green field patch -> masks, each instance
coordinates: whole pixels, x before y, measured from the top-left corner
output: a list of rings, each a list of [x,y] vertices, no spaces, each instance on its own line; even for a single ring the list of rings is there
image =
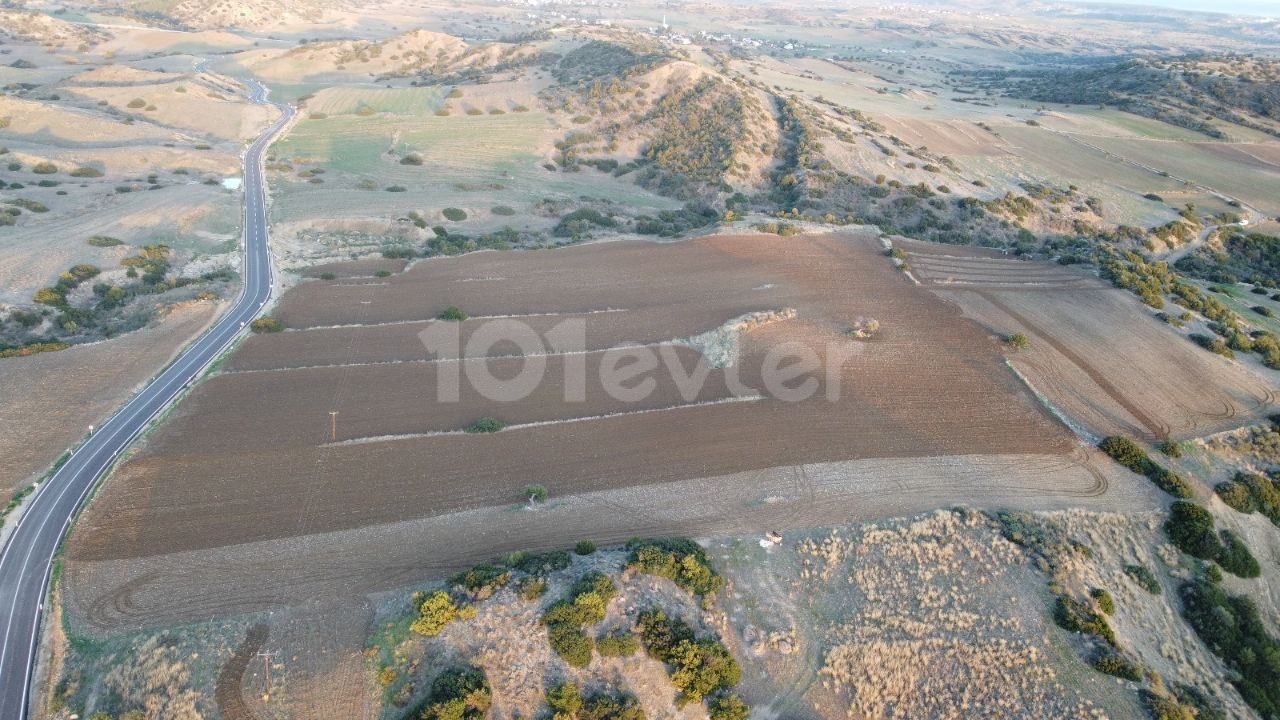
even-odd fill
[[[386,113],[405,115],[429,115],[444,106],[444,90],[433,87],[388,88],[356,88],[345,87],[322,90],[307,102],[309,112],[321,112],[331,116],[342,115],[357,115],[363,112]]]

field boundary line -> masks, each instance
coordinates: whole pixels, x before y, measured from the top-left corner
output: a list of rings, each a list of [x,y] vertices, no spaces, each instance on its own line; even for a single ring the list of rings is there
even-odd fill
[[[766,397],[759,395],[729,397],[707,401],[628,411],[554,420],[536,421],[509,425],[496,432],[501,433],[557,425],[570,424],[623,417],[722,405],[763,401]],[[322,444],[318,447],[324,448],[428,438],[470,436],[479,434],[461,430],[439,431],[363,437]]]

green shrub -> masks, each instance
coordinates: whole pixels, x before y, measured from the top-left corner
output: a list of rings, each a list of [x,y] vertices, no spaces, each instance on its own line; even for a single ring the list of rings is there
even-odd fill
[[[449,306],[439,313],[437,317],[438,320],[454,322],[460,322],[466,320],[468,316],[456,306]]]
[[[76,168],[69,173],[72,177],[83,178],[99,178],[103,176],[102,172],[95,168],[86,166]]]
[[[412,601],[417,610],[418,616],[411,625],[411,631],[427,637],[437,636],[452,622],[459,619],[467,620],[474,617],[475,611],[471,606],[460,606],[455,603],[448,593],[442,590],[437,590],[429,593],[425,592],[414,593]]]
[[[1229,678],[1246,702],[1262,717],[1280,717],[1280,642],[1271,636],[1253,601],[1245,596],[1228,596],[1222,588],[1210,579],[1200,578],[1182,586],[1183,612],[1189,623],[1209,648],[1222,659],[1231,670]]]
[[[592,208],[580,208],[562,216],[552,232],[555,237],[577,237],[585,234],[593,227],[601,227],[608,228],[616,226],[616,220]]]
[[[1228,358],[1234,358],[1234,353],[1224,342],[1220,337],[1198,333],[1192,333],[1188,337],[1198,345],[1205,349]]]
[[[1224,529],[1219,532],[1223,549],[1215,559],[1224,570],[1242,578],[1254,578],[1259,577],[1261,570],[1259,563],[1250,551],[1242,538],[1230,530]]]
[[[1239,512],[1250,515],[1258,509],[1248,486],[1241,482],[1230,480],[1215,485],[1215,491],[1225,504]]]
[[[1094,663],[1094,668],[1106,674],[1133,681],[1140,681],[1143,676],[1141,668],[1120,654],[1112,651],[1101,653]]]
[[[424,162],[422,157],[416,153],[412,153],[407,155],[400,160],[400,165],[421,166]]]
[[[689,539],[663,539],[643,540],[637,539],[628,542],[627,548],[630,552],[627,567],[642,572],[670,579],[680,587],[698,596],[710,595],[722,588],[724,581],[710,565],[705,550]]]
[[[572,562],[570,554],[565,551],[552,551],[544,553],[531,553],[519,552],[513,553],[504,558],[504,563],[509,566],[531,575],[540,575],[558,571],[568,568]]]
[[[382,278],[390,277],[392,274],[392,272],[384,269],[385,270],[379,270],[374,273],[375,277]]]
[[[409,259],[417,256],[417,252],[411,247],[400,245],[390,245],[382,248],[381,252],[381,256],[386,259]]]
[[[552,720],[645,720],[645,715],[638,701],[634,696],[623,693],[597,693],[584,698],[577,685],[570,682],[551,687],[547,692],[546,699],[548,707],[552,712]]]
[[[57,166],[52,163],[45,161],[36,163],[32,168],[32,172],[36,174],[54,174],[58,172]]]
[[[683,642],[693,640],[694,636],[693,630],[683,621],[678,618],[669,617],[661,610],[643,612],[639,615],[636,626],[640,634],[641,641],[648,655],[665,663],[673,656],[676,646]]]
[[[496,433],[502,430],[506,426],[503,422],[494,418],[488,417],[484,417],[475,421],[465,429],[465,432],[472,434],[487,434]]]
[[[147,103],[144,99],[140,98],[135,98],[127,103],[127,107],[131,109],[140,109],[146,107]]]
[[[1258,511],[1269,518],[1275,525],[1280,526],[1280,484],[1264,476],[1251,473],[1237,473],[1232,480],[1219,484],[1215,489],[1226,504],[1241,512],[1248,513]]]
[[[1099,609],[1107,615],[1114,615],[1115,609],[1114,597],[1107,590],[1100,588],[1095,588],[1090,591],[1090,596],[1094,599]]]
[[[1222,544],[1214,530],[1212,515],[1204,508],[1191,502],[1180,500],[1174,502],[1171,508],[1170,517],[1164,526],[1166,534],[1174,545],[1184,552],[1194,557],[1206,560],[1214,560],[1224,551]]]
[[[250,324],[250,329],[256,333],[273,333],[282,331],[285,327],[281,321],[268,315],[254,320]]]
[[[1150,716],[1154,720],[1195,720],[1195,712],[1181,705],[1176,699],[1156,693],[1146,688],[1139,691],[1140,697]]]
[[[507,568],[493,564],[483,563],[469,570],[458,573],[450,578],[451,584],[465,588],[475,600],[482,600],[490,597],[510,581],[512,574]]]
[[[1005,343],[1010,347],[1017,350],[1024,350],[1030,347],[1029,340],[1025,334],[1021,332],[1015,332],[1005,337]]]
[[[592,572],[581,577],[573,586],[568,597],[550,605],[542,616],[542,623],[548,627],[551,646],[569,664],[576,667],[584,667],[590,663],[593,644],[582,628],[601,622],[606,617],[608,601],[617,594],[617,587],[610,578],[602,573]]]
[[[717,697],[709,703],[709,720],[746,720],[750,712],[748,705],[736,695],[729,694]]]
[[[667,664],[672,682],[681,693],[676,702],[681,706],[689,702],[699,702],[716,692],[734,687],[740,679],[740,668],[722,643],[711,639],[697,639],[689,625],[676,618],[670,618],[661,611],[645,611],[638,617],[637,625],[647,654]]]
[[[574,552],[579,555],[585,556],[593,554],[596,550],[596,544],[589,540],[582,540],[575,544]]]
[[[579,712],[582,708],[583,700],[580,690],[577,685],[571,682],[567,682],[550,687],[546,694],[546,702],[553,715],[553,720],[576,720]]]
[[[337,276],[332,272],[324,272],[319,275],[319,278],[323,280],[335,280]]]
[[[1151,594],[1156,595],[1161,594],[1161,587],[1155,575],[1146,567],[1142,565],[1133,564],[1125,566],[1124,571],[1134,582]]]
[[[1065,630],[1092,635],[1100,639],[1112,647],[1116,647],[1116,639],[1113,631],[1103,616],[1093,609],[1090,605],[1061,594],[1057,599],[1054,614],[1054,621]]]
[[[600,655],[606,657],[632,657],[639,648],[639,642],[631,633],[624,631],[601,635],[596,641],[596,648]]]
[[[1163,441],[1158,447],[1161,453],[1168,457],[1176,459],[1182,457],[1183,453],[1181,444],[1174,441]]]
[[[1196,709],[1196,720],[1227,720],[1227,716],[1220,704],[1196,688],[1184,684],[1178,683],[1173,686],[1173,694],[1181,704]]]
[[[522,598],[528,601],[534,601],[542,597],[545,593],[548,586],[545,578],[539,576],[523,578],[517,585],[517,591]]]
[[[549,627],[549,644],[552,650],[571,666],[582,668],[591,664],[593,645],[591,638],[580,629],[567,624],[558,624]]]
[[[396,185],[392,185],[385,188],[386,192],[401,193],[408,191],[404,186]]]
[[[418,716],[425,720],[479,720],[488,717],[492,701],[490,688],[482,670],[472,667],[446,670],[433,680],[430,693]]]
[[[512,207],[499,205],[491,208],[491,212],[496,215],[505,216],[514,216],[516,211]]]
[[[524,487],[523,492],[528,501],[535,503],[543,503],[547,501],[549,494],[546,487],[540,484],[531,484]]]
[[[94,235],[87,239],[86,243],[91,246],[104,248],[118,246],[124,244],[123,241],[113,237],[102,235]]]
[[[1177,498],[1190,498],[1193,494],[1191,487],[1186,480],[1155,463],[1139,445],[1129,438],[1118,436],[1111,436],[1104,439],[1098,447],[1118,463],[1139,474],[1147,476],[1151,481],[1167,493]]]

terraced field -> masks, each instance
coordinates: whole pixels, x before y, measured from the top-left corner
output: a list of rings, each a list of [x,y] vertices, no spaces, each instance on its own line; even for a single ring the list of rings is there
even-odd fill
[[[400,584],[508,549],[568,544],[585,534],[603,542],[643,534],[813,523],[818,517],[843,517],[948,501],[1042,506],[1099,499],[1114,485],[1113,470],[1081,447],[1004,365],[998,340],[893,268],[873,234],[803,237],[717,236],[673,244],[618,242],[546,251],[486,253],[426,261],[388,279],[358,275],[301,284],[284,298],[278,313],[293,330],[253,338],[156,433],[145,450],[121,469],[75,532],[70,553],[71,607],[94,627],[160,623],[215,605],[245,610],[292,602],[341,576],[341,594]],[[463,338],[479,337],[495,321],[524,323],[538,334],[563,321],[582,321],[587,337],[581,350],[519,348],[508,342],[462,350],[469,358],[413,346],[419,332],[443,325],[431,319],[451,304],[473,316],[457,328]],[[459,365],[479,366],[504,384],[529,364],[544,362],[547,382],[514,401],[495,401],[464,385],[457,403],[437,393],[436,377]],[[674,363],[647,368],[636,362],[623,390],[653,386],[636,399],[614,394],[596,379],[624,339]],[[764,382],[771,352],[809,348],[818,364],[792,380],[815,383],[813,396],[798,400]],[[435,534],[480,517],[493,532],[467,531],[465,542],[432,543],[416,561],[386,553],[385,538]],[[294,560],[300,544],[331,548],[342,558],[304,578]],[[546,511],[513,512],[530,482],[548,486],[554,499]],[[881,331],[862,341],[845,333],[860,316],[879,319]],[[483,415],[508,423],[496,435],[459,432]],[[193,602],[191,593],[215,580],[237,590],[227,596]],[[1144,503],[1144,488],[1111,489],[1107,503]],[[585,368],[582,397],[566,395],[566,368]],[[266,593],[254,589],[281,573],[294,578]],[[735,326],[740,352],[730,363],[723,352]],[[706,383],[685,383],[706,358]],[[210,569],[200,580],[178,568],[194,564]],[[761,313],[769,321],[733,323]]]
[[[1110,287],[1091,275],[1052,265],[1034,264],[981,251],[898,241],[908,251],[913,272],[929,289],[957,304],[966,314],[1001,334],[1025,332],[1032,347],[1011,357],[1009,362],[1038,391],[1094,438],[1119,433],[1157,440],[1190,438],[1229,429],[1265,412],[1274,399],[1269,382],[1242,365],[1204,351],[1182,337],[1128,293]]]

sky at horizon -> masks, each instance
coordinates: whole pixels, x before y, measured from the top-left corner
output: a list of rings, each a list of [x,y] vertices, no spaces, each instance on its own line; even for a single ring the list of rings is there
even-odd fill
[[[1280,0],[1075,0],[1081,2],[1102,3],[1115,5],[1152,6],[1184,10],[1280,17]]]

